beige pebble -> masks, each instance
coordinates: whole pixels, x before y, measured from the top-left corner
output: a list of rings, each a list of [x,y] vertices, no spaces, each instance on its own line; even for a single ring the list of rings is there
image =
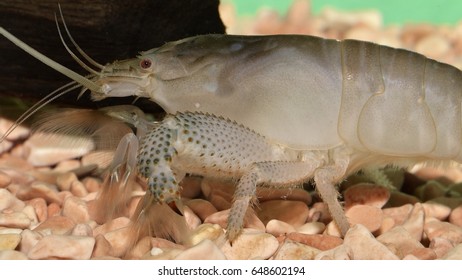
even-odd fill
[[[438,197],[427,202],[432,203],[441,204],[453,209],[462,205],[462,197]]]
[[[450,213],[449,218],[449,222],[457,226],[462,227],[462,206],[458,206],[458,207],[453,209]]]
[[[420,186],[415,190],[414,194],[422,201],[428,201],[435,198],[443,196],[445,196],[446,192],[448,191],[448,187],[437,181],[433,180],[426,182],[424,185]]]
[[[206,239],[212,240],[212,241],[217,239],[224,234],[224,230],[217,224],[203,223],[205,224],[203,224],[199,226],[191,233],[190,240],[191,245],[195,245],[201,242]]]
[[[96,240],[92,237],[73,236],[51,235],[50,236],[46,236],[39,240],[35,246],[27,253],[28,258],[33,259],[66,259],[85,260],[90,259],[93,249]]]
[[[394,219],[396,225],[400,225],[403,224],[408,217],[411,212],[413,208],[413,205],[409,204],[408,204],[397,207],[386,208],[382,210],[384,215],[390,217]]]
[[[185,250],[183,249],[168,249],[152,248],[150,254],[152,255],[149,257],[145,259],[156,260],[172,260],[177,256]]]
[[[285,240],[284,242],[272,259],[277,260],[313,260],[317,254],[321,252],[321,250],[315,248],[301,243],[290,240]]]
[[[84,223],[90,220],[90,216],[88,208],[86,203],[81,199],[77,197],[69,197],[64,201],[62,211],[62,215],[68,217],[72,219],[77,223]]]
[[[411,254],[414,250],[425,247],[422,244],[414,238],[411,235],[403,226],[398,226],[377,237],[377,240],[386,246],[400,258],[404,258],[406,255]]]
[[[382,220],[382,223],[379,229],[376,233],[376,235],[380,235],[388,231],[394,227],[395,227],[395,221],[392,217],[386,216],[384,216]]]
[[[13,250],[17,247],[20,242],[21,238],[21,235],[19,234],[0,234],[0,251],[7,250]]]
[[[325,228],[324,234],[331,236],[338,237],[342,237],[342,233],[341,233],[339,228],[337,224],[333,221],[330,221],[326,226],[326,230]]]
[[[87,224],[85,224],[79,223],[81,224],[77,224],[73,229],[71,233],[71,235],[78,236],[93,236],[93,232],[91,226]]]
[[[414,256],[418,259],[421,260],[432,260],[437,259],[437,255],[436,255],[435,251],[429,248],[418,248],[414,250],[408,254]],[[404,257],[403,259],[405,259]]]
[[[339,259],[372,260],[395,260],[400,259],[384,245],[375,239],[371,233],[364,226],[357,224],[352,226],[345,236],[343,244],[330,250],[322,252],[316,256],[316,259]]]
[[[35,210],[32,206],[28,205],[27,205],[20,211],[23,212],[28,217],[31,222],[31,226],[37,225],[38,223],[38,218],[35,212]]]
[[[0,170],[0,189],[5,188],[12,182],[12,178],[7,174],[4,172]],[[1,155],[1,151],[0,153]]]
[[[416,203],[413,207],[413,208],[408,217],[404,222],[402,225],[418,242],[422,239],[424,227],[424,223],[425,215],[424,210],[422,204],[418,203]]]
[[[328,209],[327,205],[323,202],[318,202],[313,204],[309,210],[309,217],[308,215],[307,221],[316,222],[320,222],[326,224],[327,224],[332,221],[332,218]]]
[[[5,213],[0,213],[0,226],[4,226],[7,227],[24,229],[28,228],[31,224],[31,221],[25,213],[21,212],[3,212]]]
[[[445,255],[453,248],[454,248],[454,243],[449,240],[445,238],[438,237],[434,237],[431,241],[428,247],[434,251],[438,259],[442,258]]]
[[[0,260],[28,260],[27,255],[19,251],[11,250],[0,250]]]
[[[278,236],[284,235],[291,232],[295,232],[296,231],[295,227],[285,222],[274,219],[271,219],[266,225],[266,232],[273,235],[277,237]]]
[[[151,238],[150,236],[146,236],[140,239],[134,247],[127,252],[126,258],[129,259],[140,259],[144,256],[150,253],[151,248],[152,250],[151,242]]]
[[[244,230],[242,234],[235,240],[231,246],[229,242],[224,242],[220,248],[223,253],[227,259],[233,260],[258,259],[267,259],[273,255],[279,247],[279,243],[275,237],[271,235],[266,233],[250,232]]]
[[[455,244],[462,243],[462,228],[458,226],[451,224],[447,222],[443,222],[436,220],[432,220],[434,221],[427,222],[424,227],[424,231],[429,240],[432,241],[434,238],[439,237],[447,239]]]
[[[462,260],[462,244],[459,244],[452,249],[447,252],[448,253],[441,258],[444,260]]]
[[[311,247],[313,247],[323,251],[329,250],[338,246],[344,242],[342,238],[333,236],[321,234],[304,234],[295,232],[287,234],[287,238],[296,242],[302,243]]]
[[[296,228],[296,231],[303,234],[318,234],[322,233],[325,229],[325,224],[320,222],[308,222],[310,223],[305,223],[305,224],[301,226]]]
[[[38,232],[42,231],[47,230],[51,231],[53,234],[62,235],[67,235],[71,233],[76,224],[73,219],[63,216],[53,216],[48,219],[39,225],[35,228],[34,227],[34,231]]]
[[[75,173],[71,172],[66,172],[58,175],[56,179],[56,184],[59,190],[62,191],[69,191],[71,187],[72,182],[77,181],[78,179]]]
[[[177,260],[226,260],[226,257],[215,244],[211,240],[205,239],[199,243],[190,248],[187,249],[177,255],[174,259]]]
[[[185,202],[185,204],[203,221],[209,216],[214,213],[218,211],[209,201],[202,199],[192,199]]]
[[[47,183],[36,181],[38,182],[33,182],[30,186],[26,186],[17,193],[16,195],[19,199],[24,200],[28,200],[39,197],[44,198],[47,203],[54,203],[61,204],[62,201],[58,194],[56,186]]]
[[[37,242],[45,236],[50,234],[52,233],[38,232],[33,231],[26,229],[21,232],[21,239],[19,249],[22,252],[26,254],[37,244]]]
[[[126,217],[118,217],[100,226],[97,226],[93,231],[94,236],[101,234],[103,235],[111,231],[126,227],[130,224],[130,219]]]
[[[72,160],[65,160],[58,163],[53,170],[53,171],[58,172],[68,172],[74,169],[76,169],[80,167],[81,166],[81,162],[78,160],[73,159],[75,160],[70,159]]]
[[[50,203],[47,208],[47,216],[50,217],[56,216],[61,214],[61,208],[59,204],[57,203]]]
[[[360,204],[373,206],[377,208],[382,208],[387,202],[390,197],[390,191],[385,187],[377,185],[364,183],[360,183],[350,187],[345,190],[344,195],[345,204],[344,206],[346,210],[353,206]]]
[[[279,200],[284,199],[282,200],[298,201],[302,202],[308,205],[312,203],[312,197],[308,192],[303,189],[299,188],[275,188],[261,187],[257,187],[256,195],[260,203],[271,200]]]
[[[72,181],[70,192],[77,197],[81,197],[80,198],[84,197],[88,195],[88,192],[85,186],[82,182],[78,181],[74,181],[73,183]]]
[[[366,205],[354,205],[347,210],[345,214],[347,216],[348,220],[351,225],[357,224],[361,224],[365,226],[370,232],[374,232],[378,230],[382,224],[383,214],[381,209],[374,206]]]
[[[0,212],[6,209],[8,209],[14,211],[20,211],[25,207],[25,203],[17,198],[6,189],[1,189],[0,187]]]
[[[213,214],[207,217],[204,221],[204,223],[219,224],[222,228],[226,228],[230,209],[220,211]],[[263,232],[265,231],[265,226],[262,222],[255,214],[252,210],[248,214],[248,215],[244,221],[244,227],[247,228],[252,228],[257,229]]]
[[[130,227],[125,227],[123,228],[118,229],[105,233],[104,235],[105,239],[110,243],[113,249],[113,256],[117,257],[121,257],[131,249],[130,246],[135,245],[131,243],[133,240],[133,233]]]
[[[259,209],[256,214],[265,225],[270,219],[276,219],[287,223],[295,227],[303,225],[306,221],[309,215],[309,210],[307,204],[299,201],[277,200],[273,200],[260,203]]]
[[[438,59],[444,56],[451,48],[450,44],[446,38],[439,34],[429,34],[418,41],[415,46],[415,50],[420,53],[426,56],[434,59]]]
[[[357,26],[355,26],[347,31],[344,38],[347,39],[353,39],[372,42],[376,41],[379,34],[378,34],[377,30],[374,30],[369,27],[361,25]]]
[[[174,243],[168,240],[161,238],[153,237],[149,240],[151,241],[151,246],[152,248],[171,249],[177,249],[184,250],[185,248],[185,246],[183,245]]]
[[[199,177],[191,176],[187,176],[182,180],[181,184],[180,184],[182,188],[181,193],[181,197],[187,198],[191,198],[191,199],[199,197],[201,193],[201,185],[203,178]]]
[[[95,258],[107,256],[112,256],[113,254],[113,250],[111,245],[106,239],[103,235],[97,235],[95,238],[95,244],[92,253],[91,258]]]
[[[88,192],[92,193],[93,192],[97,192],[100,190],[101,182],[99,179],[92,177],[85,177],[82,181],[84,184]]]
[[[435,218],[439,220],[446,220],[450,214],[452,210],[448,207],[444,205],[434,203],[424,202],[426,203],[422,203],[422,205],[424,209],[425,214],[425,218],[429,218],[431,217]]]
[[[34,209],[37,216],[39,222],[41,222],[45,221],[48,217],[48,211],[46,201],[42,198],[35,198],[26,202],[26,204],[32,206]]]
[[[22,229],[16,228],[0,227],[0,234],[22,234],[20,233],[24,230]]]

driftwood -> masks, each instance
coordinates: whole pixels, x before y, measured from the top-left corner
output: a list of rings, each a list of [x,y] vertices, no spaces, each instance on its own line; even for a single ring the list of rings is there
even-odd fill
[[[84,70],[74,62],[62,45],[57,32],[54,15],[58,10],[58,3],[60,4],[67,24],[74,38],[87,54],[102,64],[116,60],[134,57],[138,52],[160,46],[166,42],[200,34],[215,33],[224,33],[225,29],[218,13],[219,0],[137,0],[133,1],[117,0],[1,0],[0,4],[0,25],[33,47],[54,60],[80,73],[85,74]],[[36,101],[47,94],[70,81],[68,78],[49,68],[18,48],[1,36],[0,41],[0,116],[8,109],[6,96],[13,96],[26,100]],[[94,104],[87,97],[76,102],[77,93],[67,95],[52,103],[72,104],[82,107],[98,107],[116,103],[131,103],[131,99],[108,101]],[[150,102],[137,101],[137,105],[148,111],[160,110]]]

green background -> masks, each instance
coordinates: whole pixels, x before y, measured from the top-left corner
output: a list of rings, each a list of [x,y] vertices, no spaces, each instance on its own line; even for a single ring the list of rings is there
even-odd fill
[[[462,19],[462,0],[368,0],[311,0],[311,6],[316,15],[323,7],[327,5],[335,7],[339,9],[348,11],[353,10],[362,10],[366,8],[374,8],[380,10],[383,15],[383,20],[385,24],[417,23],[428,22],[439,24],[454,24],[458,22]],[[238,14],[243,16],[255,14],[259,7],[271,7],[279,11],[284,14],[293,1],[291,0],[221,0],[234,3],[237,9]]]

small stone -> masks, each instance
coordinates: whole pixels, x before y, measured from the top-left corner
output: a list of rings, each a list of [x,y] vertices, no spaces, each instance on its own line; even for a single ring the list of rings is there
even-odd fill
[[[178,254],[174,259],[177,260],[226,260],[226,257],[220,250],[211,240],[205,239],[196,245]]]
[[[151,247],[155,248],[168,249],[177,249],[184,250],[185,248],[185,246],[180,244],[177,244],[165,239],[161,238],[152,237],[150,240],[151,242]]]
[[[94,236],[101,234],[103,235],[111,231],[112,231],[126,227],[130,224],[130,219],[126,217],[118,217],[100,226],[96,227],[93,231]]]
[[[194,199],[186,201],[185,205],[186,205],[191,208],[192,211],[203,221],[209,216],[218,211],[209,201],[202,199]]]
[[[71,185],[70,192],[77,197],[81,197],[80,198],[87,196],[85,195],[88,195],[88,192],[83,183],[77,180],[77,181],[72,182]]]
[[[90,216],[89,211],[87,205],[84,201],[77,197],[68,197],[64,202],[62,211],[62,215],[69,218],[73,219],[75,223],[84,223],[90,220]]]
[[[309,215],[309,210],[307,204],[299,201],[277,200],[270,200],[272,201],[261,202],[257,215],[264,224],[266,224],[272,219],[276,219],[287,223],[295,227],[303,225],[306,221]]]
[[[47,208],[47,212],[48,217],[51,217],[60,215],[61,211],[61,208],[59,204],[57,203],[50,203]]]
[[[446,252],[448,253],[441,258],[444,260],[462,260],[462,244],[459,244],[456,246],[448,252]]]
[[[320,222],[309,222],[295,229],[298,233],[307,234],[318,234],[322,233],[325,229],[326,228],[325,224],[324,224]]]
[[[380,209],[385,205],[390,197],[390,191],[385,187],[377,185],[364,183],[359,183],[348,188],[344,193],[345,209],[348,209],[353,206],[358,204],[367,205],[373,206]]]
[[[131,241],[132,243],[133,236],[132,238],[133,233],[131,228],[129,227],[125,227],[123,228],[117,229],[104,234],[105,239],[110,243],[113,249],[113,256],[118,257],[122,257],[128,250],[132,244]]]
[[[63,216],[53,216],[48,219],[39,225],[35,228],[34,227],[34,231],[38,232],[48,230],[52,233],[56,235],[67,235],[71,233],[76,224],[71,218]]]
[[[426,56],[434,59],[438,59],[444,56],[451,49],[450,42],[440,34],[429,34],[418,41],[415,46],[415,50],[420,53]]]
[[[191,198],[191,199],[199,197],[201,193],[201,185],[203,178],[199,177],[191,176],[187,176],[182,180],[181,184],[182,188],[181,193],[181,197],[186,198]]]
[[[407,219],[406,219],[402,225],[418,242],[422,239],[424,227],[425,214],[424,211],[422,204],[418,203],[416,203],[413,208]]]
[[[452,209],[454,209],[460,206],[462,206],[462,197],[439,197],[426,202],[444,205]]]
[[[31,222],[31,225],[35,225],[38,224],[38,220],[37,216],[35,212],[35,210],[32,206],[28,205],[27,205],[22,209],[21,213],[22,211],[28,217]]]
[[[199,217],[187,206],[185,204],[184,209],[184,217],[186,221],[188,228],[193,229],[197,228],[201,223],[201,221]]]
[[[432,241],[434,238],[439,237],[447,239],[455,244],[462,243],[462,228],[458,226],[451,224],[447,222],[443,222],[435,220],[427,222],[424,227],[424,231],[429,240]]]
[[[22,234],[20,233],[24,230],[18,228],[14,228],[0,227],[0,234]]]
[[[96,258],[106,256],[112,256],[113,254],[113,250],[111,244],[107,241],[103,235],[97,235],[95,238],[95,245],[92,252],[91,258]]]
[[[133,248],[129,250],[129,251],[126,256],[127,259],[140,259],[144,256],[148,254],[152,248],[151,243],[151,238],[150,236],[146,236],[142,238],[141,238]]]
[[[321,234],[304,234],[295,232],[287,234],[287,238],[296,242],[302,243],[311,247],[313,247],[323,251],[329,250],[341,245],[344,242],[342,238],[333,236]]]
[[[411,255],[416,257],[417,259],[422,260],[432,260],[437,259],[437,256],[433,249],[427,248],[418,248],[414,250],[407,256]],[[403,259],[405,259],[404,257]]]
[[[17,228],[24,229],[28,228],[31,224],[31,221],[24,212],[6,212],[8,213],[3,212],[5,213],[0,213],[0,226],[8,227],[13,228]]]
[[[0,251],[7,250],[13,250],[17,247],[20,242],[21,238],[21,235],[19,234],[0,234]]]
[[[216,224],[214,224],[204,223],[198,227],[191,233],[190,240],[191,245],[196,245],[206,239],[212,240],[213,241],[217,239],[224,234],[223,228]]]
[[[28,252],[27,256],[31,259],[65,259],[86,260],[90,259],[93,249],[96,240],[92,237],[73,236],[51,235],[50,236],[46,236],[39,240],[35,246]]]
[[[27,256],[23,253],[18,251],[12,250],[0,250],[0,260],[28,260]]]
[[[227,226],[227,222],[230,210],[231,209],[227,209],[227,210],[220,211],[213,214],[207,217],[204,221],[204,223],[219,224],[222,228],[226,228]],[[263,232],[265,231],[265,226],[259,218],[252,212],[254,211],[250,211],[249,213],[248,211],[248,216],[244,221],[244,228],[252,228],[257,229]]]
[[[68,172],[74,169],[76,169],[80,167],[81,166],[81,162],[78,160],[65,160],[60,162],[59,162],[53,170],[55,172]]]
[[[0,189],[5,188],[12,182],[12,178],[7,174],[4,171],[3,173],[0,169]],[[0,153],[1,155],[1,151]]]
[[[462,206],[459,206],[451,211],[449,217],[449,222],[457,226],[462,227]]]
[[[271,235],[266,233],[250,232],[244,230],[242,234],[233,242],[231,247],[230,242],[224,242],[220,248],[223,253],[227,259],[233,260],[258,259],[267,259],[273,255],[279,247],[279,243],[275,237]]]
[[[382,210],[384,215],[390,217],[394,219],[396,225],[400,225],[404,223],[413,209],[413,205],[408,204],[398,207],[386,208]]]
[[[389,248],[393,252],[401,259],[407,255],[412,254],[414,250],[419,249],[424,247],[421,243],[411,236],[411,234],[402,226],[398,226],[377,237],[377,240]]]
[[[26,229],[21,232],[21,239],[19,248],[21,252],[25,253],[26,254],[36,245],[39,240],[43,238],[46,234],[42,232],[37,232]]]
[[[424,202],[426,203],[422,203],[422,205],[424,209],[425,214],[425,218],[429,218],[431,217],[435,218],[439,220],[446,220],[450,214],[452,210],[448,207],[444,205],[434,203]]]
[[[333,221],[332,221],[328,223],[324,232],[324,234],[331,236],[338,237],[342,237],[342,233],[341,233],[339,228],[337,224]]]
[[[59,190],[62,191],[69,191],[71,187],[72,182],[77,181],[78,181],[78,179],[74,172],[66,172],[58,175],[56,179],[56,185],[57,185]]]
[[[285,240],[284,242],[277,252],[273,257],[274,260],[313,260],[317,254],[321,252],[321,250],[311,247],[301,243],[295,242],[291,240]]]
[[[101,184],[100,180],[99,180],[96,178],[91,177],[87,177],[82,180],[88,192],[93,193],[93,192],[97,192],[100,190]]]
[[[291,232],[295,232],[297,230],[293,226],[285,222],[274,219],[271,219],[266,225],[266,232],[273,235],[277,237],[278,236],[284,235]]]
[[[328,209],[327,205],[323,202],[318,202],[313,204],[309,210],[309,217],[308,215],[307,221],[316,222],[320,222],[326,224],[327,224],[332,221],[332,218]]]
[[[437,181],[432,180],[427,182],[423,185],[419,187],[415,190],[415,195],[422,201],[426,201],[439,197],[445,196],[446,192],[448,191],[448,187]]]
[[[429,245],[429,248],[433,250],[436,254],[437,258],[440,259],[448,253],[454,246],[453,242],[449,241],[448,239],[439,237],[434,237],[431,241]]]
[[[24,200],[28,200],[39,197],[44,198],[47,203],[56,203],[61,205],[62,201],[58,195],[56,186],[47,183],[36,181],[38,182],[33,182],[30,186],[26,186],[17,193],[16,195],[19,199]]]
[[[301,188],[277,188],[261,187],[257,187],[256,194],[260,203],[267,201],[274,200],[280,200],[299,201],[304,203],[308,205],[311,204],[312,200],[311,196],[308,192]]]
[[[357,224],[361,224],[365,226],[370,232],[374,232],[378,230],[382,223],[383,218],[383,214],[381,209],[374,206],[366,205],[354,205],[347,210],[345,214],[347,216],[348,220],[351,225]]]
[[[383,217],[382,223],[379,229],[376,233],[376,235],[380,235],[386,232],[395,227],[395,221],[392,217],[386,216]]]
[[[92,229],[89,224],[77,224],[73,229],[71,233],[71,235],[78,236],[93,236]]]
[[[25,207],[25,203],[17,198],[6,189],[1,189],[0,187],[0,212],[6,209],[13,211],[20,211]]]
[[[39,222],[41,222],[45,221],[48,217],[48,210],[46,202],[43,198],[35,198],[26,202],[26,204],[32,206],[34,209],[37,216]]]

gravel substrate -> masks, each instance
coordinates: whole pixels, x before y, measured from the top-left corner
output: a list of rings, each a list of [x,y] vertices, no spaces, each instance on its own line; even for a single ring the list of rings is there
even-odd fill
[[[105,209],[111,209],[111,201],[96,202],[103,182],[101,170],[104,156],[90,151],[92,147],[83,143],[80,149],[67,150],[54,147],[45,135],[37,134],[31,135],[27,128],[19,127],[0,146],[0,259],[396,259],[462,259],[462,182],[462,172],[457,168],[446,170],[424,168],[408,172],[392,169],[386,171],[396,190],[370,183],[360,174],[350,177],[340,186],[347,215],[352,226],[345,238],[341,237],[325,206],[311,189],[258,189],[259,205],[246,221],[244,232],[231,246],[225,239],[224,230],[235,186],[234,183],[191,177],[184,179],[182,196],[185,207],[187,242],[181,245],[160,237],[144,236],[135,240],[136,228],[130,219],[144,193],[143,186],[137,186],[127,197],[126,203],[118,211],[118,217],[108,222],[103,219]],[[308,33],[326,37],[347,38],[355,34],[363,39],[366,34],[396,46],[415,48],[425,53],[421,46],[427,41],[432,42],[428,51],[434,51],[433,57],[459,65],[462,25],[454,27],[419,26],[383,27],[376,12],[358,13],[354,16],[331,10],[317,16],[311,15],[306,1],[296,1],[286,18],[265,11],[257,19],[247,23],[254,33]],[[229,6],[222,8],[227,21],[237,30],[236,21]],[[0,118],[0,136],[12,124]],[[387,39],[380,34],[390,34]]]

